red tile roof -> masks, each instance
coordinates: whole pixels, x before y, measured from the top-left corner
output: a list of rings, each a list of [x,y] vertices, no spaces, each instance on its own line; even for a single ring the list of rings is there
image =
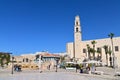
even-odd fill
[[[47,53],[39,54],[42,55],[44,57],[61,57],[57,54],[52,54],[45,52]]]

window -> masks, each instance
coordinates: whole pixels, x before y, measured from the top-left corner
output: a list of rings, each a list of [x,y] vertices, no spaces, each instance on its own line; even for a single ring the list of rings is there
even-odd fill
[[[86,49],[83,49],[83,53],[86,53]]]
[[[23,58],[23,63],[25,61]]]
[[[76,32],[78,32],[78,28],[76,28]]]
[[[118,46],[115,46],[115,51],[119,51],[119,50]]]
[[[28,62],[28,58],[26,58],[26,62]]]
[[[76,22],[77,27],[78,26],[78,22]]]
[[[97,48],[97,52],[101,53],[102,52],[101,48]]]

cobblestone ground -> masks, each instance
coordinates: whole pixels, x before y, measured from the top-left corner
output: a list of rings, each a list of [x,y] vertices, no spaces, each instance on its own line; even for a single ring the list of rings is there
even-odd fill
[[[38,72],[40,71],[35,70],[33,71],[26,71],[18,72],[14,72],[14,74],[10,74],[12,73],[9,71],[1,71],[0,74],[0,80],[120,80],[120,77],[116,77],[107,75],[100,75],[86,74],[80,74],[78,71],[77,73],[74,71],[68,71],[62,70],[58,70],[58,72],[55,72],[55,70],[49,71],[45,71],[41,73]]]

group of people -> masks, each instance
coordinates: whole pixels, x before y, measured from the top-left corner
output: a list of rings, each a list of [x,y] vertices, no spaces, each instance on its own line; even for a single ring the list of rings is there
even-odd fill
[[[92,65],[90,65],[92,66],[88,65],[85,67],[82,65],[80,68],[80,73],[84,73],[82,72],[88,73],[96,71],[96,67]]]
[[[85,69],[86,69],[87,74],[90,70],[90,66],[88,66],[85,68],[83,66],[83,64],[80,68],[80,73],[83,73],[83,69]]]
[[[21,66],[19,65],[14,65],[14,71],[20,72],[21,70]]]

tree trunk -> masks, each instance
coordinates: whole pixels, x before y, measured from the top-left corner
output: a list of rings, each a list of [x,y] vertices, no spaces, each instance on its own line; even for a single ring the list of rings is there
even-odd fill
[[[109,59],[110,63],[110,67],[112,67],[112,59],[111,55]]]
[[[108,57],[106,52],[106,64],[108,67]]]
[[[88,57],[90,60],[90,52],[88,52]]]
[[[95,61],[95,45],[93,45],[93,58]]]

